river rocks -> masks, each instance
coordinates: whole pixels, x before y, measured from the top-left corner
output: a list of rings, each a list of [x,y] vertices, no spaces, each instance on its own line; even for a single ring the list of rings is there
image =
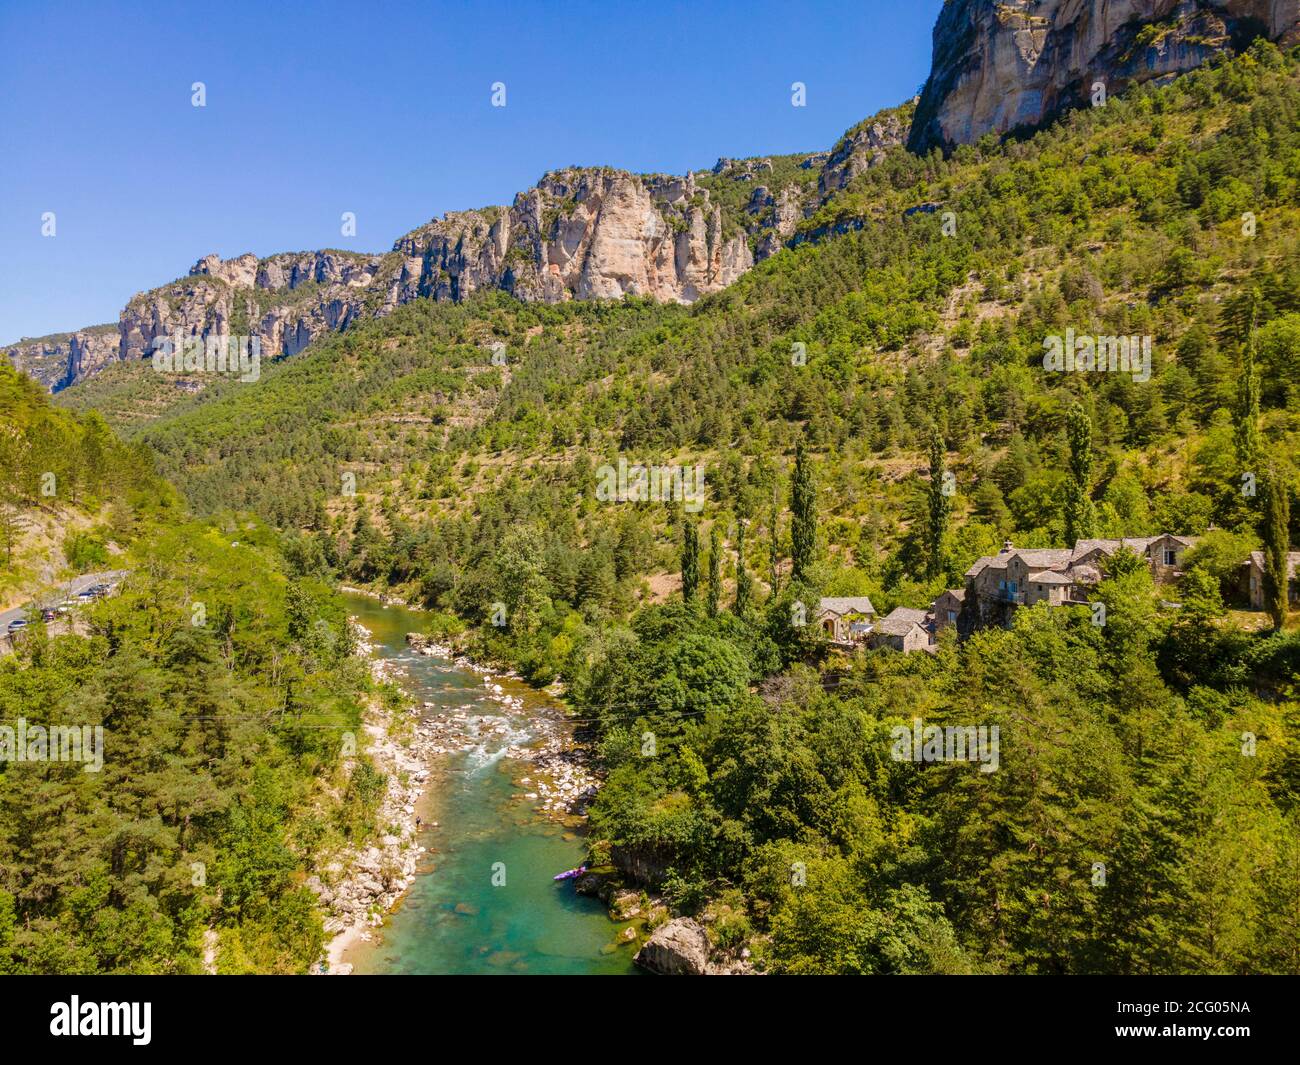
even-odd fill
[[[627,889],[613,891],[609,901],[609,908],[610,916],[616,921],[627,921],[641,915],[642,911],[640,892]]]
[[[655,930],[633,959],[639,965],[653,972],[665,975],[706,975],[709,971],[709,944],[705,929],[691,918],[677,918]]]
[[[682,917],[670,921],[655,930],[634,957],[636,964],[652,972],[663,975],[756,975],[747,950],[738,957],[714,956],[704,927],[694,919]]]
[[[307,882],[328,912],[324,928],[335,937],[328,953],[327,973],[341,973],[339,959],[345,944],[369,937],[363,930],[382,924],[385,915],[414,881],[417,865],[425,849],[416,842],[415,812],[430,777],[428,762],[433,744],[431,731],[423,722],[416,724],[409,742],[398,742],[389,735],[388,722],[383,719],[378,700],[368,708],[363,728],[366,736],[365,750],[387,782],[376,819],[378,825],[399,827],[400,832],[386,832],[377,842],[348,851]],[[394,667],[389,661],[371,661],[372,674],[378,682],[391,679]],[[359,653],[369,653],[373,646],[368,632],[353,619]]]

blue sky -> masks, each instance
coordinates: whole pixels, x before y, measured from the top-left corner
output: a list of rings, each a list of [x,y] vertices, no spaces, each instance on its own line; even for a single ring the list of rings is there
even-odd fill
[[[114,320],[130,295],[182,276],[199,257],[334,247],[383,252],[403,233],[448,210],[509,202],[550,168],[573,164],[680,173],[730,156],[826,149],[854,122],[915,93],[928,71],[931,29],[942,0],[800,3],[778,0],[731,3],[374,2],[298,4],[228,0],[220,4],[0,2],[0,343]],[[807,85],[807,107],[790,106],[794,81]],[[356,237],[339,235],[344,210],[357,216]],[[207,107],[191,106],[191,84],[206,83]],[[492,83],[505,83],[507,107],[491,107]],[[41,236],[43,213],[55,212],[56,236]]]

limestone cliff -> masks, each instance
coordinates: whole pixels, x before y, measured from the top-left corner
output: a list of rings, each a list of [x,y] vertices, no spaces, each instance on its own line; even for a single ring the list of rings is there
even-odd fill
[[[92,327],[72,333],[55,334],[39,338],[24,338],[6,349],[10,362],[52,392],[93,374],[119,355],[118,328],[111,323]]]
[[[296,354],[322,333],[342,328],[375,305],[370,289],[383,258],[339,251],[276,254],[261,261],[249,253],[227,261],[210,254],[197,262],[187,277],[133,298],[120,315],[118,358],[125,359],[144,358],[156,338],[181,333],[184,337],[217,334],[258,336],[264,359]]]
[[[722,209],[710,203],[708,190],[698,188],[693,177],[636,176],[623,171],[601,168],[550,172],[532,189],[517,195],[511,207],[452,213],[401,238],[393,249],[404,257],[400,274],[388,289],[385,303],[389,307],[419,296],[459,300],[482,288],[502,288],[522,299],[555,302],[571,299],[606,299],[638,294],[665,301],[689,302],[728,285],[753,265],[753,255],[743,233],[725,234]]]
[[[1097,81],[1111,95],[1134,83],[1193,69],[1220,52],[1238,50],[1260,35],[1287,45],[1300,39],[1300,0],[946,0],[934,29],[932,66],[911,127],[908,147],[919,152],[971,142],[989,132],[1000,134],[1037,125],[1061,111],[1090,103]]]
[[[902,144],[903,125],[897,117],[857,125],[827,154],[720,161],[701,176],[639,175],[611,168],[568,168],[548,173],[536,186],[517,195],[510,206],[451,212],[400,237],[388,254],[372,255],[333,250],[230,258],[206,255],[183,278],[131,298],[116,325],[11,345],[4,350],[53,391],[82,380],[110,361],[147,358],[159,337],[220,335],[258,337],[264,360],[294,355],[324,333],[343,329],[359,318],[384,315],[411,300],[461,301],[482,290],[501,289],[525,301],[555,302],[635,296],[686,303],[726,287],[791,240],[799,223],[836,191]]]

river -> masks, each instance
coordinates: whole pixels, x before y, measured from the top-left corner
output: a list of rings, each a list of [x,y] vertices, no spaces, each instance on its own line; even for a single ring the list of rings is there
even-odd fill
[[[419,842],[429,850],[412,886],[371,942],[355,945],[344,956],[358,974],[626,974],[634,972],[632,948],[619,939],[626,926],[613,922],[600,902],[576,894],[570,882],[553,882],[552,875],[577,865],[584,857],[580,819],[557,820],[541,811],[537,800],[529,799],[532,764],[510,756],[507,747],[528,747],[557,727],[558,703],[521,683],[492,678],[523,705],[505,705],[491,698],[483,677],[442,657],[413,653],[404,642],[407,631],[419,631],[425,615],[349,593],[348,610],[371,633],[376,655],[393,662],[397,679],[420,704],[431,703],[424,715],[444,716],[457,750],[434,756]]]

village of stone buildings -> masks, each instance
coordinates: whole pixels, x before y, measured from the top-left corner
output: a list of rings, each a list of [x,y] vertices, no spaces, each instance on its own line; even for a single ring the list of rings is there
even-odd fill
[[[947,590],[937,597],[929,610],[901,606],[880,618],[868,597],[823,597],[814,616],[834,649],[849,650],[859,647],[886,648],[906,653],[935,650],[940,632],[953,626],[961,638],[981,628],[1009,624],[1014,609],[1043,602],[1055,607],[1089,604],[1091,591],[1103,580],[1103,561],[1123,548],[1145,558],[1157,585],[1172,585],[1181,575],[1183,554],[1195,545],[1199,537],[1164,534],[1150,537],[1079,540],[1073,548],[1016,548],[1009,539],[996,555],[980,557],[965,574],[965,588]],[[1255,550],[1241,565],[1235,593],[1240,603],[1260,612],[1264,609],[1264,553]],[[1288,552],[1288,602],[1294,606],[1300,601],[1300,552]]]

